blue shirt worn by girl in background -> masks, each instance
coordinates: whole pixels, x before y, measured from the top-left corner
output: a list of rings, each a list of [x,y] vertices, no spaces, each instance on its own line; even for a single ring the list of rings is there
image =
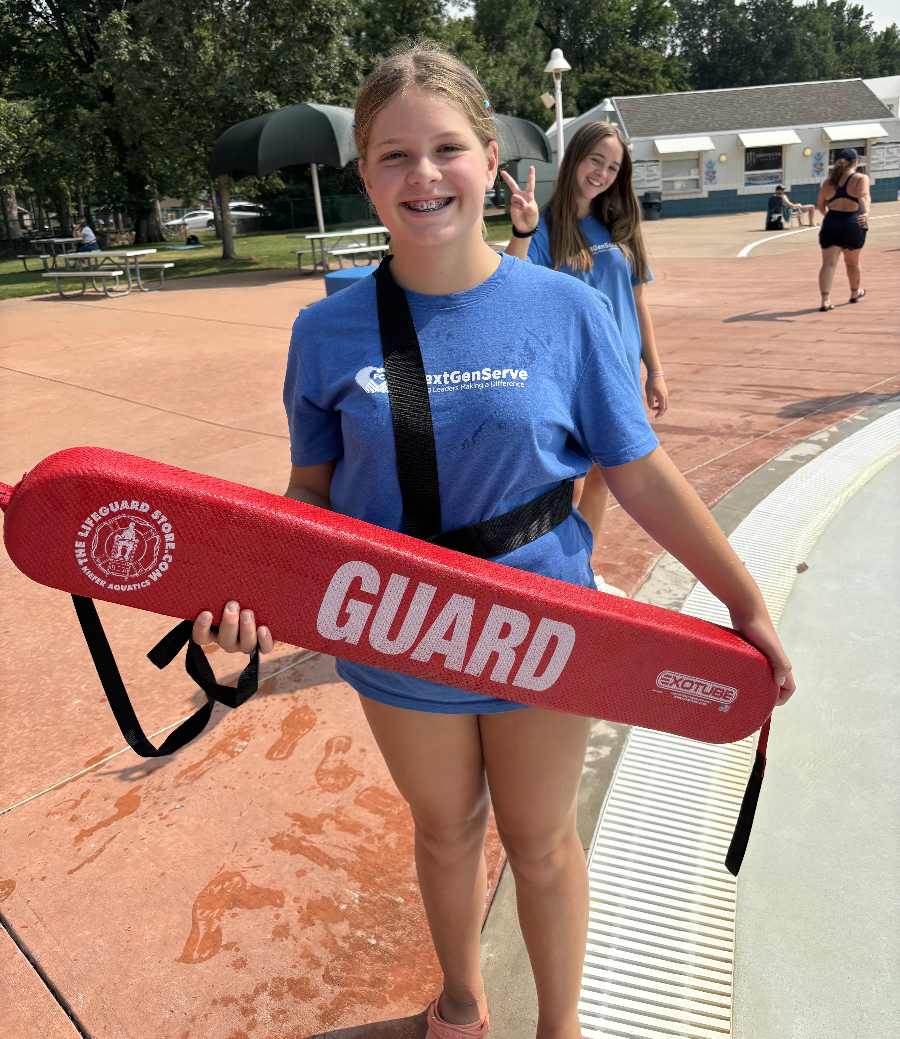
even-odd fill
[[[607,299],[573,279],[504,255],[495,274],[475,288],[451,295],[429,296],[407,292],[427,375],[437,454],[444,531],[488,519],[528,502],[562,482],[586,475],[592,461],[612,467],[646,456],[659,443],[650,428]],[[376,307],[375,278],[368,277],[300,313],[294,325],[284,390],[293,465],[310,466],[338,458],[329,496],[336,512],[402,532],[402,506]],[[338,660],[338,674],[364,696],[386,704],[437,713],[479,714],[518,709],[519,705],[362,664]],[[533,542],[494,561],[585,587],[594,587],[590,565],[591,533],[575,512],[562,525]]]
[[[641,336],[632,288],[640,283],[632,274],[630,263],[620,247],[612,243],[610,232],[596,217],[591,215],[579,221],[579,226],[592,252],[593,268],[589,271],[575,270],[564,264],[557,270],[578,279],[607,296],[610,301],[636,383],[640,386]],[[553,263],[551,254],[548,225],[542,212],[537,230],[531,240],[528,253],[527,262],[552,269]]]

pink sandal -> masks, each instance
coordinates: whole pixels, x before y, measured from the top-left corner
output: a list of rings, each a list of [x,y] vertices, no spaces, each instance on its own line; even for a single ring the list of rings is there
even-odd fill
[[[440,1015],[444,994],[443,988],[438,996],[427,1009],[427,1027],[426,1039],[485,1039],[489,1031],[489,1017],[486,1006],[486,1000],[484,1015],[481,1020],[467,1024],[453,1024],[445,1021]]]

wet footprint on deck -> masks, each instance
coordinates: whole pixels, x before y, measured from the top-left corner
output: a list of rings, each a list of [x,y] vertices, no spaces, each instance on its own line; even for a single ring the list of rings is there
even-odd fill
[[[317,783],[323,790],[337,792],[347,789],[361,773],[348,764],[344,756],[352,746],[353,741],[351,736],[337,736],[329,739],[326,744],[325,753],[315,773]]]
[[[279,739],[266,751],[265,756],[267,760],[285,760],[291,757],[298,743],[314,726],[317,720],[315,712],[308,705],[303,705],[290,711],[281,721],[281,727],[282,733]]]

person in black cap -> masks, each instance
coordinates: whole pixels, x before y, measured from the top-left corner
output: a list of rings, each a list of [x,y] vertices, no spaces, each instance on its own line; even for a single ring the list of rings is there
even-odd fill
[[[811,227],[815,226],[814,214],[815,210],[815,206],[811,204],[805,204],[793,203],[786,194],[786,190],[783,185],[779,184],[775,189],[776,196],[780,201],[782,207],[798,212],[801,226],[803,222],[803,214],[808,214],[808,226]]]
[[[831,287],[838,258],[843,254],[850,290],[849,303],[858,303],[866,294],[866,290],[860,288],[859,254],[865,243],[870,202],[869,178],[858,171],[858,152],[852,148],[846,148],[839,153],[827,180],[820,189],[816,206],[824,216],[819,236],[819,243],[822,250],[822,264],[819,274],[819,286],[821,294],[820,312],[834,309],[830,299]]]

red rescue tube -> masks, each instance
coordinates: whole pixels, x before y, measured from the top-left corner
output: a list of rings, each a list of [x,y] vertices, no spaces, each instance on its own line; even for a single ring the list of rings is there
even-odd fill
[[[106,449],[82,447],[54,453],[28,472],[5,502],[4,540],[13,563],[33,581],[71,593],[187,620],[210,608],[217,623],[228,599],[249,607],[277,640],[483,694],[553,710],[639,725],[710,743],[734,742],[758,730],[771,714],[779,691],[766,658],[734,632],[690,617],[453,552],[410,537],[273,494]]]

